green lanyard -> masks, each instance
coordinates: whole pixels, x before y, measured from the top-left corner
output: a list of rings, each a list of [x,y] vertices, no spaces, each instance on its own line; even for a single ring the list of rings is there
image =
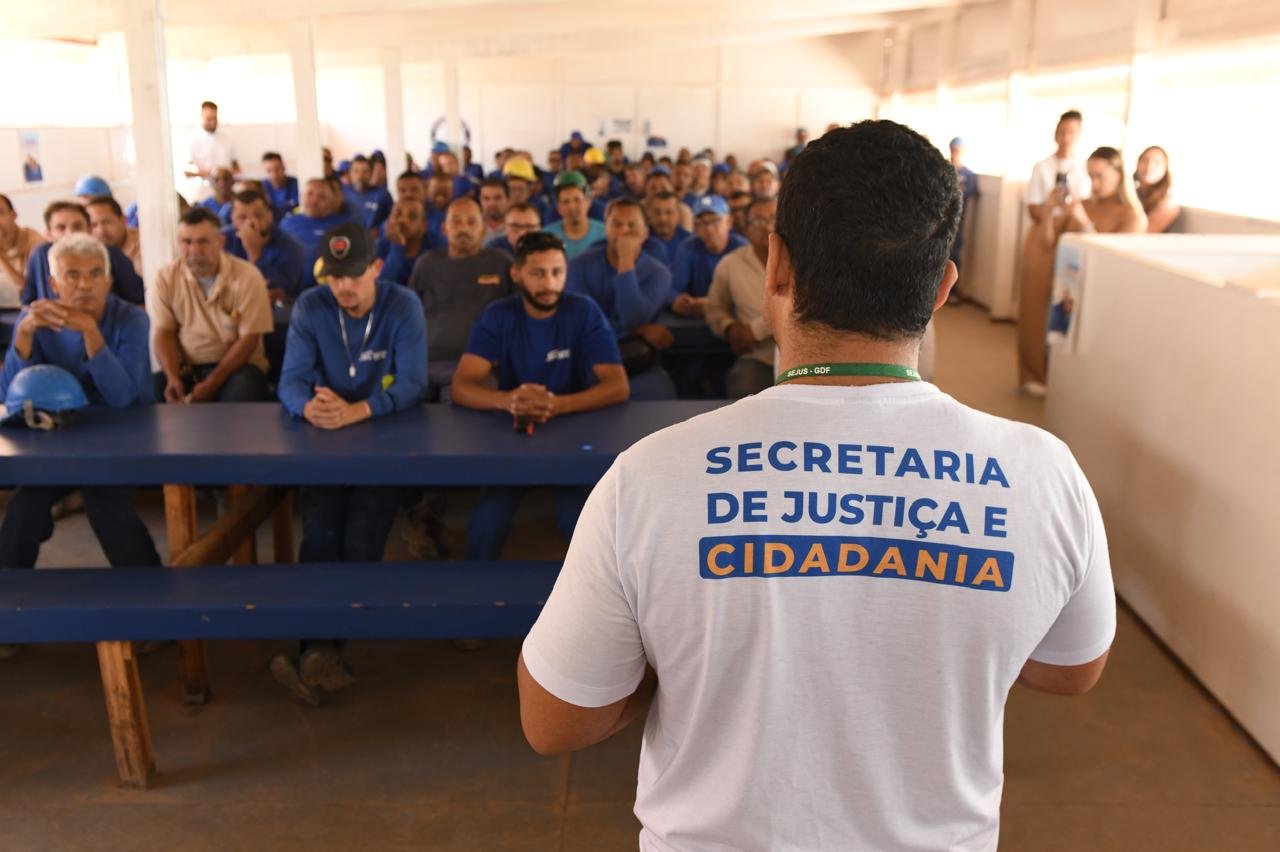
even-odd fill
[[[917,370],[909,367],[892,364],[864,363],[821,363],[794,367],[777,377],[775,384],[781,384],[794,379],[805,377],[852,376],[871,376],[897,378],[913,381],[921,381],[921,376]]]

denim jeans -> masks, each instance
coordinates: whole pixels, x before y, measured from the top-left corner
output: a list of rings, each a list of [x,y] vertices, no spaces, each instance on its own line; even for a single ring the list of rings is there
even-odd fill
[[[514,515],[528,488],[520,486],[491,487],[482,488],[480,501],[472,513],[468,524],[466,558],[470,560],[497,560],[509,535]],[[551,489],[554,504],[557,530],[567,539],[571,539],[577,521],[589,492],[588,488],[573,486],[559,486]]]
[[[256,402],[266,400],[268,396],[267,378],[259,368],[251,364],[245,364],[230,375],[219,389],[215,400],[219,402]],[[196,383],[205,379],[216,368],[216,364],[193,366],[188,374],[183,376],[185,390],[189,393]],[[167,381],[163,372],[153,373],[153,381],[157,400],[163,401]]]
[[[150,534],[133,507],[134,488],[122,486],[20,486],[12,494],[0,526],[0,568],[30,568],[36,564],[41,544],[52,536],[54,527],[51,511],[54,505],[65,496],[78,490],[83,494],[86,514],[92,529],[111,566],[125,567],[160,566],[161,562]]]

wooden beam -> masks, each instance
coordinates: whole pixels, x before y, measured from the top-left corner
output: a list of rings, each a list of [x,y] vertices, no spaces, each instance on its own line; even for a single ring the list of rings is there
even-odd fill
[[[195,491],[192,485],[165,485],[163,490],[170,564],[174,564],[174,556],[186,550],[197,537],[197,525]],[[194,641],[181,641],[181,672],[184,703],[191,705],[204,705],[211,697],[208,674],[206,642]]]
[[[196,538],[175,555],[171,550],[170,564],[174,567],[187,567],[222,564],[234,555],[244,539],[249,536],[268,518],[283,499],[286,493],[285,489],[265,486],[239,487],[245,489],[231,505],[227,513],[219,517],[205,534]]]
[[[293,493],[291,490],[280,502],[273,514],[272,525],[274,560],[276,564],[290,564],[294,562],[295,554],[293,539]]]
[[[301,182],[324,175],[322,150],[324,143],[318,108],[318,99],[316,83],[315,42],[313,21],[309,18],[289,22],[289,48],[295,95],[297,162],[294,170]]]
[[[146,789],[156,774],[156,768],[145,704],[132,643],[125,641],[109,641],[96,643],[109,723],[121,782],[127,786]]]
[[[178,213],[167,85],[165,34],[160,0],[145,0],[126,4],[124,29],[132,110],[132,133],[135,153],[138,212],[144,278],[149,287],[158,271],[175,258]]]
[[[257,563],[255,527],[245,535],[231,556],[233,563],[239,565],[248,565]],[[235,511],[242,511],[248,508],[246,504],[250,496],[250,489],[243,485],[232,485],[227,488],[228,505]]]

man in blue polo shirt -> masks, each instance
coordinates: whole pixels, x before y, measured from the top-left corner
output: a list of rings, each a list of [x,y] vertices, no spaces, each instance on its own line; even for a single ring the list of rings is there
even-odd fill
[[[358,154],[352,159],[348,174],[348,184],[343,190],[348,202],[362,215],[365,226],[372,230],[377,230],[390,214],[393,200],[386,188],[372,184],[372,167],[368,159],[362,154]]]
[[[395,203],[385,225],[385,234],[375,242],[375,254],[383,263],[381,277],[406,286],[417,259],[431,250],[448,247],[444,237],[427,229],[425,209],[420,200],[402,199]]]
[[[50,270],[49,255],[53,245],[61,239],[71,234],[88,233],[90,229],[90,218],[83,206],[72,201],[56,201],[47,206],[44,212],[46,235],[50,242],[39,246],[31,252],[27,263],[21,302],[25,305],[38,300],[56,299],[57,295],[50,283]],[[111,280],[111,290],[119,299],[141,306],[144,301],[144,287],[130,260],[118,247],[107,246],[108,260],[107,274]]]
[[[723,256],[734,249],[747,244],[747,239],[731,232],[730,210],[724,199],[717,196],[702,196],[695,207],[694,236],[687,239],[677,248],[672,265],[672,290],[667,303],[673,312],[681,316],[700,316],[704,314],[706,300],[715,268]]]
[[[295,299],[299,294],[304,271],[304,256],[302,246],[275,224],[274,217],[266,196],[254,190],[247,190],[236,194],[232,203],[232,224],[222,229],[225,240],[225,250],[228,254],[248,261],[256,266],[266,280],[271,300],[279,302]]]
[[[345,223],[326,232],[322,238],[320,273],[329,283],[304,293],[293,306],[284,364],[278,388],[283,407],[293,416],[323,430],[334,430],[421,405],[426,385],[427,334],[420,300],[408,289],[378,278],[382,268],[367,230],[359,223]],[[299,562],[379,562],[403,492],[392,486],[303,486],[297,496],[303,527]],[[304,641],[297,659],[283,654],[271,661],[271,673],[301,702],[318,705],[321,691],[335,691],[355,681],[336,641]]]
[[[314,269],[315,261],[319,258],[325,233],[336,226],[352,220],[352,209],[345,203],[339,182],[332,178],[314,178],[307,181],[304,188],[301,211],[285,218],[279,227],[302,246],[304,259],[302,277],[298,290],[305,290],[316,284]]]
[[[580,171],[566,171],[557,176],[555,182],[556,207],[561,220],[544,225],[544,229],[558,237],[564,242],[566,251],[571,260],[586,250],[593,244],[605,236],[605,228],[603,222],[589,217],[591,199],[589,183]]]
[[[64,368],[79,380],[91,405],[116,408],[153,402],[148,346],[149,326],[146,313],[112,295],[109,251],[86,233],[72,233],[55,242],[49,252],[50,274],[48,284],[56,298],[38,298],[26,306],[19,318],[0,375],[0,398],[5,396],[14,377],[27,366],[49,364]],[[150,534],[134,508],[132,486],[20,486],[13,492],[0,525],[0,568],[29,568],[35,565],[41,544],[53,534],[52,506],[69,493],[81,490],[90,524],[111,566],[161,565]],[[73,433],[60,438],[75,442]]]
[[[277,222],[295,210],[300,204],[299,184],[297,178],[286,174],[285,166],[280,153],[269,151],[263,154],[262,163],[266,177],[263,186]]]
[[[517,203],[509,206],[504,216],[503,225],[504,233],[485,242],[485,248],[496,248],[514,257],[515,253],[515,245],[523,235],[542,229],[538,210],[534,205],[527,203]]]
[[[452,401],[468,408],[509,412],[516,426],[532,431],[555,416],[605,407],[627,401],[630,389],[614,335],[599,307],[589,297],[565,292],[568,261],[562,241],[547,232],[532,232],[518,240],[512,276],[521,293],[490,304],[472,328],[470,339],[452,380]],[[467,560],[497,560],[510,530],[512,520],[526,487],[486,487],[468,526]],[[588,490],[580,487],[559,487],[552,489],[558,531],[569,540]]]
[[[646,200],[645,207],[651,239],[660,244],[662,254],[661,258],[668,269],[672,268],[676,251],[683,242],[693,235],[680,225],[680,202],[676,195],[670,192],[660,192]]]

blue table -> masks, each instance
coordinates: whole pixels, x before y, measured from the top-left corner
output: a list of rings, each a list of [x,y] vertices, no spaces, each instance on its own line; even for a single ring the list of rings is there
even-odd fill
[[[51,432],[30,431],[19,425],[0,426],[0,487],[22,484],[211,485],[248,483],[266,485],[374,484],[393,485],[538,485],[593,484],[607,470],[618,453],[653,432],[723,405],[723,401],[638,402],[554,419],[530,435],[514,432],[509,414],[480,412],[447,405],[429,405],[330,432],[289,417],[277,403],[230,403],[199,405],[157,405],[117,410],[88,410],[68,428]]]

